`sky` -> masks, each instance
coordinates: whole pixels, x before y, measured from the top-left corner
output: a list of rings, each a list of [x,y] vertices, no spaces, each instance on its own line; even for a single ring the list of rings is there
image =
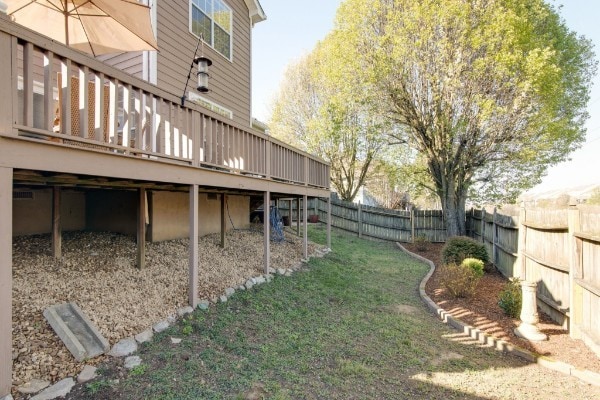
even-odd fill
[[[259,0],[267,16],[267,20],[255,25],[253,32],[253,52],[252,93],[253,116],[264,122],[268,121],[270,113],[270,105],[282,79],[286,66],[311,51],[319,40],[323,39],[333,27],[336,11],[342,0],[307,0],[303,1]],[[594,78],[588,109],[590,117],[586,124],[587,130],[587,139],[580,149],[569,155],[570,160],[549,168],[541,184],[531,189],[530,194],[551,190],[600,183],[600,156],[600,75]],[[591,40],[595,46],[596,58],[600,60],[600,0],[548,0],[552,5],[561,5],[560,14],[564,17],[569,28]]]

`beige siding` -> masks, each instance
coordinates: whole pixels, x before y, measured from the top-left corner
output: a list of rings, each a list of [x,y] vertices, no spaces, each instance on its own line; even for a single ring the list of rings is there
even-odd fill
[[[115,54],[99,56],[97,58],[102,61],[110,65],[120,69],[138,78],[143,79],[143,59],[142,52],[128,52],[126,53]]]
[[[211,91],[202,96],[232,111],[235,121],[246,126],[250,126],[250,76],[251,72],[250,57],[251,23],[244,0],[225,0],[233,12],[233,34],[232,61],[228,60],[209,46],[204,46],[204,55],[212,60],[213,64],[210,68],[210,79],[209,86]],[[185,83],[197,43],[197,38],[189,32],[189,0],[184,0],[175,2],[158,1],[158,33],[157,38],[160,51],[158,55],[158,86],[178,96],[182,96]],[[195,88],[195,75],[191,76],[189,89]]]

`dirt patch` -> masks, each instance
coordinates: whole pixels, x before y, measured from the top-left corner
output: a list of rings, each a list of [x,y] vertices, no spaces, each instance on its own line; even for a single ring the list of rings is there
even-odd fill
[[[600,373],[600,360],[582,341],[571,339],[567,331],[553,321],[545,314],[540,311],[540,330],[549,336],[549,341],[534,343],[518,337],[513,332],[520,322],[519,320],[506,316],[498,305],[499,294],[508,280],[495,270],[485,273],[478,286],[474,295],[469,298],[455,298],[443,287],[437,269],[427,283],[426,292],[432,300],[455,317],[496,337],[523,348],[570,364],[578,368],[588,369]],[[424,249],[418,249],[414,244],[402,244],[406,249],[432,261],[437,266],[441,266],[441,251],[443,244],[428,243]]]
[[[35,378],[54,382],[68,376],[79,374],[84,364],[76,362],[45,320],[42,313],[47,306],[74,301],[95,324],[112,345],[121,339],[137,334],[163,319],[175,316],[177,309],[187,305],[188,269],[188,239],[146,244],[146,269],[135,269],[136,247],[135,238],[111,233],[72,232],[63,234],[63,257],[59,262],[50,255],[51,241],[49,234],[14,238],[13,253],[13,386],[19,386]],[[239,286],[249,278],[264,273],[262,227],[251,230],[227,232],[225,249],[220,248],[220,235],[209,235],[199,239],[199,295],[202,300],[223,294],[226,288]],[[290,268],[298,263],[302,257],[302,239],[288,232],[283,243],[271,243],[271,267],[276,268]],[[93,365],[103,361],[104,356],[86,362]],[[315,252],[317,246],[309,242],[309,255]]]

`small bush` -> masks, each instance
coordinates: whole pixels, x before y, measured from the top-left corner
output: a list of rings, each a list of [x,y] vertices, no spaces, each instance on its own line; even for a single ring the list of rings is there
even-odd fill
[[[417,235],[414,239],[414,243],[416,247],[416,249],[420,251],[424,251],[427,250],[428,244],[430,243],[426,236],[424,235]]]
[[[450,263],[459,264],[466,258],[475,258],[481,260],[485,264],[490,260],[485,246],[471,238],[463,236],[456,236],[448,239],[442,250],[442,259],[445,265]]]
[[[475,292],[477,285],[482,275],[478,273],[475,269],[459,264],[449,263],[451,264],[443,265],[440,269],[440,277],[442,283],[454,297],[469,297]]]
[[[518,318],[520,315],[522,303],[522,293],[520,284],[520,280],[517,278],[513,278],[505,285],[504,289],[500,292],[498,304],[507,316],[514,318]]]
[[[472,269],[479,278],[483,277],[484,271],[484,262],[481,260],[474,258],[466,258],[462,261],[461,265],[468,268]]]

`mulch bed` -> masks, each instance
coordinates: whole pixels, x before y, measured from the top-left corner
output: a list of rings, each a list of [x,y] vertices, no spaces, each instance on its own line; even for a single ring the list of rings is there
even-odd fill
[[[549,336],[549,340],[542,342],[533,342],[517,337],[513,331],[520,324],[519,320],[506,316],[498,305],[499,294],[508,280],[497,271],[486,272],[480,282],[474,295],[469,298],[454,298],[443,285],[438,274],[439,268],[435,272],[426,284],[426,293],[438,305],[455,317],[496,337],[527,350],[568,363],[578,368],[586,369],[600,373],[600,358],[585,346],[582,341],[571,339],[567,331],[550,319],[546,314],[539,312],[540,322],[538,326],[542,332]],[[437,267],[441,265],[441,250],[444,244],[436,243],[427,243],[424,250],[418,249],[415,245],[402,243],[405,248],[432,261]]]

